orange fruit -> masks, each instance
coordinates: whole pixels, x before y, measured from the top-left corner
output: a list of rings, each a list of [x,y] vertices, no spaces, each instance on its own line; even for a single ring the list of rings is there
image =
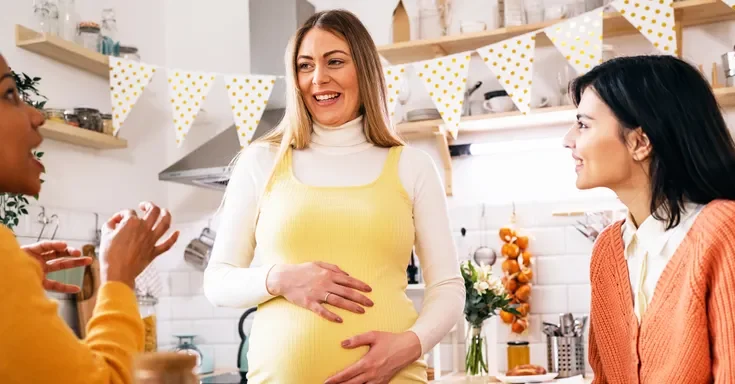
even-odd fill
[[[513,278],[506,281],[505,285],[504,283],[506,290],[510,293],[514,293],[517,289],[519,285],[517,280]]]
[[[517,310],[521,315],[521,317],[525,317],[529,314],[530,310],[530,304],[528,303],[522,303],[516,308]]]
[[[515,273],[519,272],[520,268],[520,267],[517,261],[511,259],[507,259],[503,262],[502,266],[502,270],[509,275],[515,274]]]
[[[499,235],[501,239],[502,240],[508,242],[515,236],[515,232],[513,229],[506,227],[499,229]]]
[[[527,302],[530,298],[531,292],[531,288],[529,284],[523,284],[518,287],[518,288],[515,293],[514,293],[517,299],[522,302]]]
[[[527,268],[522,268],[521,271],[517,277],[518,281],[519,282],[524,284],[528,283],[532,280],[533,276],[533,273],[531,269]]]
[[[518,236],[515,243],[523,250],[527,248],[529,244],[529,240],[527,236]]]
[[[514,333],[518,333],[518,334],[522,333],[527,329],[528,325],[527,321],[524,319],[517,318],[513,323],[511,328]]]
[[[516,258],[518,257],[520,253],[520,249],[518,245],[511,243],[506,243],[502,245],[501,252],[504,256],[512,258]]]
[[[531,265],[531,258],[532,254],[530,252],[526,251],[525,251],[520,255],[522,255],[522,259],[523,265],[527,267]]]
[[[515,317],[514,315],[508,312],[501,310],[500,312],[500,316],[503,322],[507,324],[511,324],[514,321]]]

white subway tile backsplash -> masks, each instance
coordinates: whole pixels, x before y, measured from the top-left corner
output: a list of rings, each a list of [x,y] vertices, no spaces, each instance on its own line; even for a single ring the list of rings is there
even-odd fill
[[[553,255],[564,254],[566,249],[564,239],[564,231],[560,228],[534,228],[526,230],[530,234],[529,245],[529,251],[536,256],[541,255]]]
[[[170,291],[172,296],[188,296],[193,293],[190,288],[190,272],[170,272],[169,275]]]
[[[248,309],[244,308],[219,307],[213,307],[213,318],[239,319],[243,313]]]
[[[576,312],[587,313],[590,311],[591,299],[591,288],[589,284],[582,285],[568,285],[568,310],[571,312]]]
[[[211,344],[228,344],[237,342],[239,338],[236,331],[237,325],[237,321],[233,319],[231,320],[219,320],[210,319],[206,320],[193,320],[193,326],[197,333],[200,341],[200,343]]]
[[[588,239],[575,228],[571,226],[564,227],[565,232],[566,250],[567,253],[584,254],[591,255],[592,250],[593,246],[593,242]]]
[[[566,285],[556,285],[550,286],[536,285],[532,287],[530,303],[531,313],[536,314],[557,313],[566,312],[568,307],[567,300],[567,294],[568,290]]]
[[[571,256],[547,256],[535,258],[535,269],[534,276],[536,284],[545,285],[572,284],[589,283],[589,257],[582,255],[573,255]]]
[[[203,271],[191,271],[190,274],[190,286],[191,294],[196,295],[203,295]]]
[[[159,320],[168,320],[172,319],[172,297],[159,297],[156,307],[156,315]]]
[[[218,367],[237,368],[237,361],[239,346],[239,341],[238,344],[228,345],[218,345],[214,346],[215,355],[215,365]]]

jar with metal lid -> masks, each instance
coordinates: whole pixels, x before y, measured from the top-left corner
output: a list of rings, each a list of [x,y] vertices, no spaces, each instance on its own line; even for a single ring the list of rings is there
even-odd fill
[[[44,110],[45,116],[48,121],[52,121],[64,124],[66,123],[64,114],[65,110],[63,109],[57,109],[49,108]]]
[[[136,359],[134,366],[134,379],[136,384],[199,384],[199,379],[193,371],[196,363],[196,357],[191,355],[180,354],[173,352],[152,352],[140,354]]]
[[[508,371],[520,365],[530,364],[530,351],[529,342],[525,341],[509,341],[507,344],[507,353]]]
[[[112,119],[112,115],[110,114],[103,114],[101,115],[102,119],[102,125],[103,123],[102,133],[109,135],[113,135],[114,133],[114,129]]]
[[[143,296],[138,295],[137,300],[140,314],[144,324],[145,329],[144,350],[146,352],[153,352],[157,351],[157,322],[156,309],[155,307],[158,301],[156,298],[147,295]]]
[[[137,61],[141,61],[141,58],[139,54],[139,51],[137,47],[129,46],[123,46],[121,45],[119,49],[121,58]]]
[[[101,36],[101,30],[100,25],[94,22],[87,21],[85,22],[80,22],[78,29],[77,43],[90,50],[97,52],[99,52],[100,48]]]
[[[79,126],[82,128],[97,132],[102,132],[102,117],[99,110],[91,108],[75,108],[74,113],[78,116],[79,120]]]
[[[77,127],[80,127],[79,117],[75,114],[73,110],[65,110],[64,112],[64,116],[65,124]]]

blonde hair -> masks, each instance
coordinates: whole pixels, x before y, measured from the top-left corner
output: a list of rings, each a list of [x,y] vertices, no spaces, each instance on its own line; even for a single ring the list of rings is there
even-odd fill
[[[263,192],[266,193],[276,168],[289,148],[304,149],[310,145],[312,130],[312,118],[304,102],[298,84],[297,57],[300,46],[306,34],[313,28],[318,28],[332,33],[341,38],[348,44],[357,74],[359,92],[360,112],[363,116],[363,128],[368,142],[376,146],[386,148],[405,145],[390,123],[386,98],[387,92],[381,61],[375,44],[365,26],[354,14],[345,10],[339,9],[319,12],[310,17],[296,32],[288,44],[285,55],[286,81],[286,105],[284,117],[274,129],[253,142],[253,144],[260,142],[278,146],[278,151]],[[234,165],[242,152],[241,150],[232,161]],[[256,212],[256,223],[260,208]],[[258,206],[262,200],[262,196],[258,200]]]

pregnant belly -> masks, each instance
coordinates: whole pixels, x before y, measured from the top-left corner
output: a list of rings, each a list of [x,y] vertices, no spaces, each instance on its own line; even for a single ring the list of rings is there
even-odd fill
[[[368,351],[368,346],[355,349],[346,349],[341,346],[342,341],[353,336],[370,331],[401,332],[408,330],[415,322],[417,315],[412,303],[402,291],[390,294],[373,291],[370,296],[375,305],[366,309],[365,314],[355,314],[329,305],[325,307],[343,318],[343,323],[335,323],[324,319],[315,313],[295,305],[282,298],[276,298],[262,305],[258,309],[251,333],[250,348],[248,354],[249,370],[249,379],[256,383],[321,383],[329,377],[356,362]]]

